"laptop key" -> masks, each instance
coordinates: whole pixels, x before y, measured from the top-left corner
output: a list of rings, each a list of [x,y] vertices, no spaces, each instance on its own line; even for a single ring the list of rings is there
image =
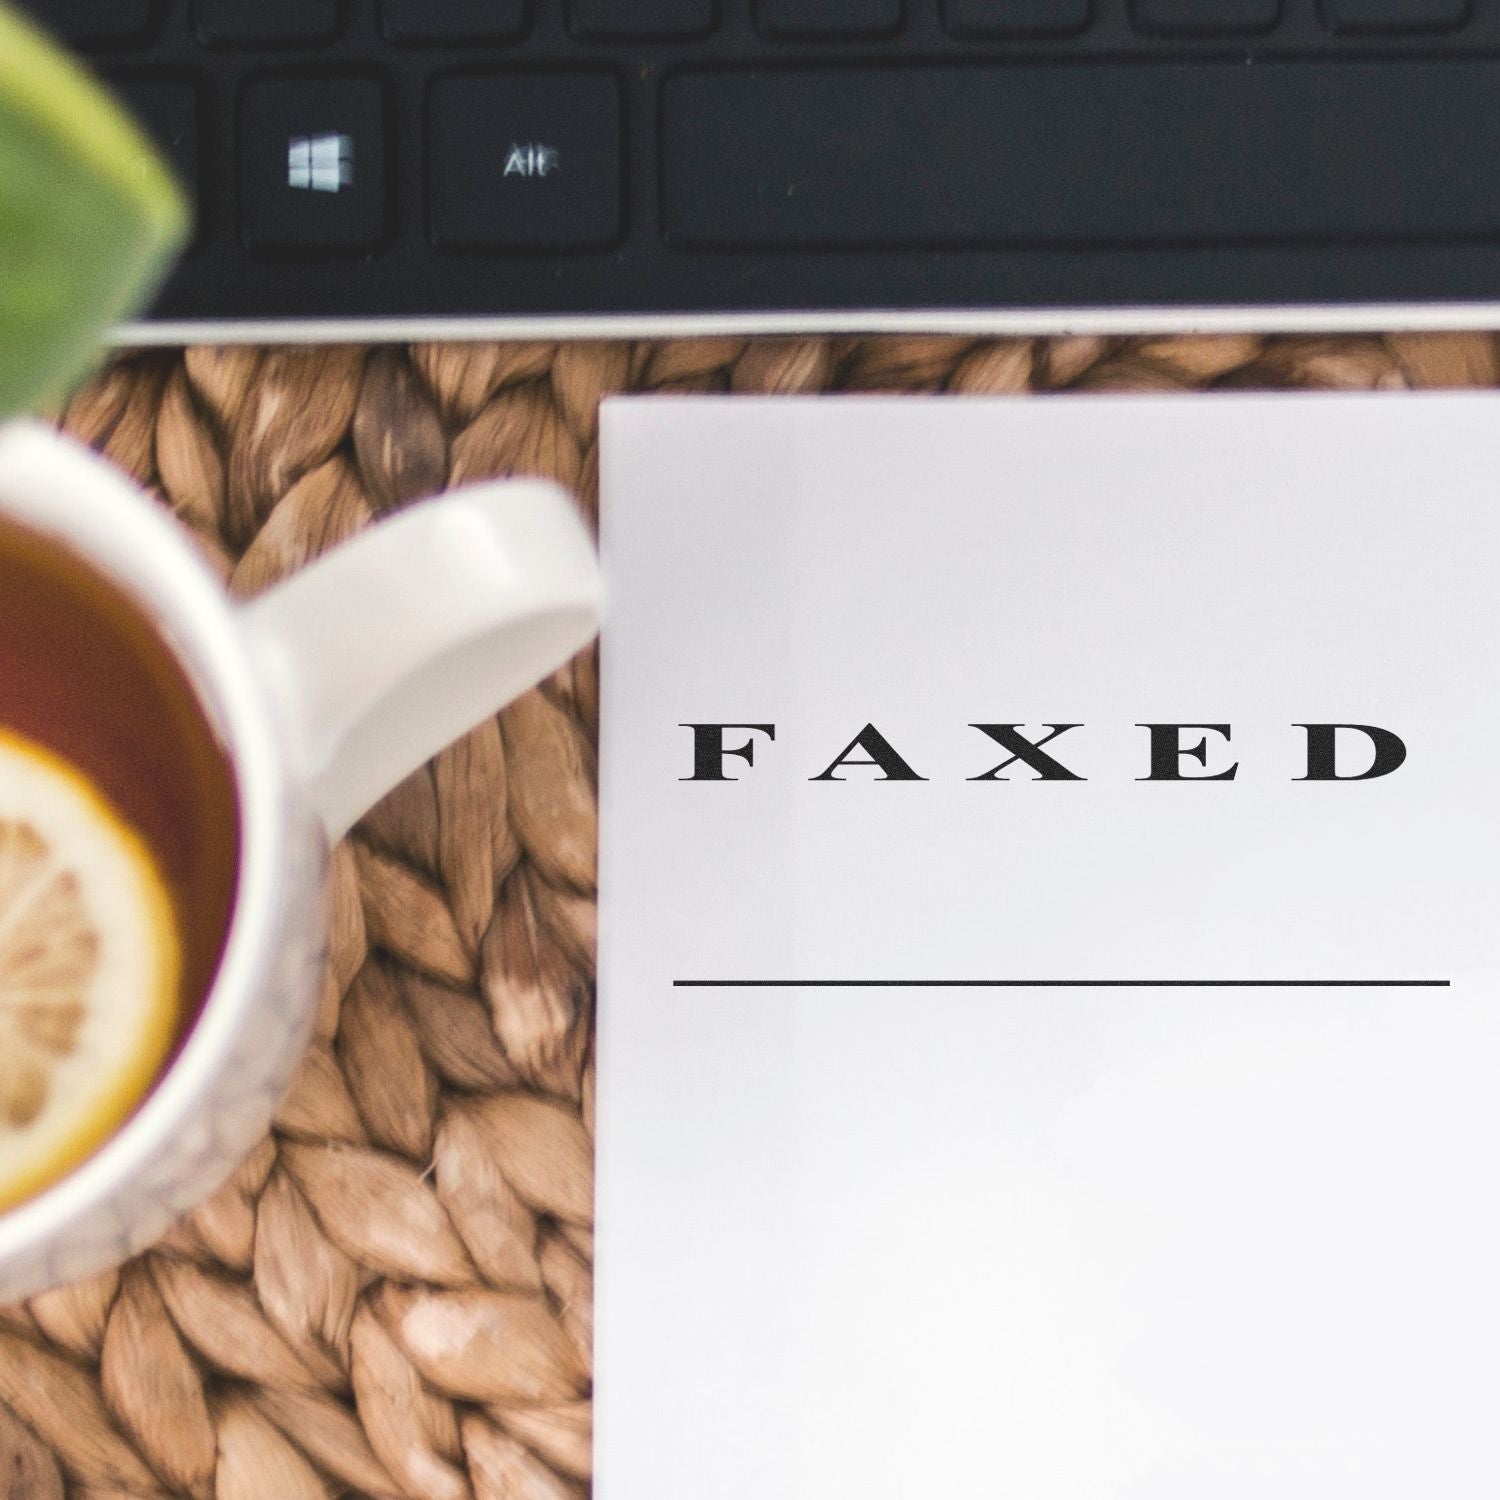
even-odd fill
[[[303,46],[331,41],[340,29],[339,0],[195,0],[195,17],[199,36],[207,44],[247,48]]]
[[[621,226],[621,100],[616,80],[603,74],[489,73],[440,78],[430,88],[428,107],[429,232],[435,245],[447,249],[485,251],[576,250],[607,247],[617,240]]]
[[[1028,63],[685,70],[668,77],[662,91],[661,183],[665,234],[672,244],[709,249],[931,249],[1269,244],[1500,238],[1500,195],[1494,187],[1500,140],[1496,65],[1467,60],[1283,62]],[[733,170],[725,170],[724,142],[733,141]],[[1443,164],[1443,171],[1412,171],[1423,161]]]
[[[567,7],[569,25],[574,34],[588,40],[671,40],[700,38],[711,33],[717,24],[717,0],[568,0]]]
[[[899,29],[902,17],[902,0],[759,0],[756,17],[762,29],[773,37],[789,39],[813,39],[872,38],[892,35]]]
[[[526,0],[381,0],[380,10],[382,30],[387,40],[400,44],[460,42],[509,43],[520,39],[525,33],[528,23]]]
[[[1258,33],[1272,30],[1279,18],[1280,0],[1133,0],[1132,19],[1137,29],[1149,35],[1207,36]]]
[[[241,232],[250,249],[340,253],[374,250],[384,236],[386,217],[384,110],[382,86],[374,80],[291,77],[260,80],[249,85],[242,98],[239,121]]]
[[[1468,0],[1323,0],[1322,8],[1326,25],[1335,32],[1415,32],[1427,30],[1451,30],[1463,25],[1468,20],[1469,8]]]
[[[153,32],[156,19],[152,0],[21,0],[20,9],[65,43],[82,48],[105,48],[123,46],[145,40]]]
[[[198,99],[194,85],[180,80],[138,75],[109,75],[108,84],[150,136],[195,205],[199,195]]]
[[[1000,37],[1061,35],[1081,31],[1089,25],[1091,17],[1090,0],[943,0],[944,25],[952,34],[963,37]]]

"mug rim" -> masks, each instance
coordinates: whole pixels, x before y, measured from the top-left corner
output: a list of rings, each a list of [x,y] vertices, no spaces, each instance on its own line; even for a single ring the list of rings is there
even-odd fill
[[[0,1267],[10,1257],[64,1237],[68,1228],[128,1186],[195,1116],[230,1056],[247,1014],[271,975],[283,917],[275,875],[285,859],[293,820],[290,778],[270,705],[236,621],[236,605],[177,524],[120,471],[91,450],[36,421],[0,425],[0,517],[58,541],[117,586],[142,609],[187,673],[200,710],[222,739],[233,774],[239,841],[235,892],[218,967],[179,1051],[128,1118],[91,1156],[34,1195],[0,1213]]]

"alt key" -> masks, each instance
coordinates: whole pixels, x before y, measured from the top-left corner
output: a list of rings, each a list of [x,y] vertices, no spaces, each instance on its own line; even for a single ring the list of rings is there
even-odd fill
[[[429,228],[434,244],[445,249],[505,251],[598,249],[614,244],[621,229],[621,104],[615,79],[603,74],[540,74],[499,72],[447,77],[433,84],[428,101]]]

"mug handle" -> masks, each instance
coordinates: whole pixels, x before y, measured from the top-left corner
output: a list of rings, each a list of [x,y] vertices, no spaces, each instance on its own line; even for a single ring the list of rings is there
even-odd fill
[[[544,480],[517,479],[482,484],[425,501],[353,538],[239,609],[249,649],[281,711],[291,754],[333,842],[382,796],[438,751],[563,664],[597,634],[603,589],[593,543],[566,493]]]

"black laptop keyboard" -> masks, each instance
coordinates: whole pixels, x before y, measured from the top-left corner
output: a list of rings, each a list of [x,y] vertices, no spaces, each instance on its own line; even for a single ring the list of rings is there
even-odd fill
[[[940,310],[1500,301],[1500,0],[20,0],[111,80],[159,140],[198,201],[198,232],[153,315],[162,321],[520,318],[789,314],[789,322]]]

